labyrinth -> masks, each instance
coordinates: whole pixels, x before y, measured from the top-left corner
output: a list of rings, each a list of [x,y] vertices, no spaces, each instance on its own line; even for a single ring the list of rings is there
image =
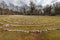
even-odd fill
[[[11,15],[1,15],[0,18],[0,32],[1,36],[0,34],[0,40],[60,40],[60,16],[33,16],[29,15],[31,16],[23,15],[13,15],[15,16]]]

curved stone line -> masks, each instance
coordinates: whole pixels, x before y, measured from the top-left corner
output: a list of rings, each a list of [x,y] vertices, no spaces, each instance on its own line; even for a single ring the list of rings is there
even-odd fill
[[[4,29],[3,30],[11,32],[28,32],[26,33],[33,32],[40,32],[49,31],[56,30],[60,30],[60,28],[52,28],[52,29],[40,30],[16,30]],[[0,28],[3,28],[3,26],[0,26]],[[6,26],[6,27],[10,25],[9,24],[7,25]]]
[[[39,32],[37,33],[41,32],[39,33],[44,32],[55,30],[60,30],[60,28],[54,28],[50,30],[15,30],[3,29],[10,32],[24,32],[28,33],[33,32]]]

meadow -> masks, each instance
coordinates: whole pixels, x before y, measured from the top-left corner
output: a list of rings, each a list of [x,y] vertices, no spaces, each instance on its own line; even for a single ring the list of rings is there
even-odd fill
[[[20,15],[13,15],[15,16],[11,15],[4,15],[0,16],[0,32],[1,36],[0,34],[0,40],[60,40],[60,30],[52,30],[50,29],[56,28],[60,28],[60,16],[34,16]],[[52,31],[45,31],[40,33],[36,32],[35,33],[31,32],[32,33],[19,32],[10,32],[6,30],[3,29],[16,30],[47,30],[45,29],[50,30]]]
[[[18,15],[20,16],[16,15],[15,16],[11,15],[12,16],[8,15],[10,16],[0,16],[0,27],[7,28],[13,30],[42,30],[55,28],[60,28],[60,16],[30,16]]]

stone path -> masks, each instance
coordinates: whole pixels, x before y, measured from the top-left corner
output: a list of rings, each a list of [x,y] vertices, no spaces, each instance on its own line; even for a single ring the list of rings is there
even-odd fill
[[[11,32],[27,32],[25,33],[34,32],[41,32],[39,33],[46,31],[58,30],[60,30],[60,28],[55,28],[43,30],[11,30],[7,28],[8,29],[4,29],[4,27],[9,27],[14,25],[10,24],[5,24],[4,23],[0,22],[0,24],[4,24],[5,25],[1,26],[0,27],[1,28],[3,28],[3,30]],[[50,25],[52,25],[51,23]]]
[[[56,30],[60,30],[60,28],[53,28],[50,30],[45,29],[47,30],[13,30],[7,29],[3,29],[4,31],[15,32],[24,32],[28,33],[33,32],[38,32],[38,33],[50,31]]]

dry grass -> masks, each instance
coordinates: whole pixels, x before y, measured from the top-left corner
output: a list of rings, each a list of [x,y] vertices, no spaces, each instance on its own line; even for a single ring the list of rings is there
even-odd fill
[[[2,29],[0,29],[0,40],[60,40],[60,30],[48,31],[48,32],[36,33],[38,32],[34,33],[30,33],[18,32],[11,32],[5,31]]]
[[[15,16],[11,15],[7,16],[9,15],[3,16],[5,15],[1,16],[0,17],[0,27],[3,27],[1,28],[0,28],[0,32],[1,36],[0,34],[0,40],[60,40],[60,30],[51,31],[39,33],[29,33],[15,32],[9,32],[5,30],[2,29],[7,29],[5,28],[12,30],[43,30],[55,28],[60,28],[60,16],[26,16],[22,15],[24,16],[20,15],[13,15]]]
[[[7,28],[13,30],[42,30],[45,29],[43,30],[47,29],[58,28],[60,28],[60,16],[24,16],[20,15],[19,16],[17,15],[13,15],[15,16],[11,15],[10,15],[8,16],[0,16],[0,26],[4,27],[5,28]],[[8,27],[6,27],[6,26],[7,26]]]
[[[43,33],[31,33],[19,32],[11,32],[5,31],[2,29],[0,29],[0,40],[45,40],[45,36],[44,38]]]

